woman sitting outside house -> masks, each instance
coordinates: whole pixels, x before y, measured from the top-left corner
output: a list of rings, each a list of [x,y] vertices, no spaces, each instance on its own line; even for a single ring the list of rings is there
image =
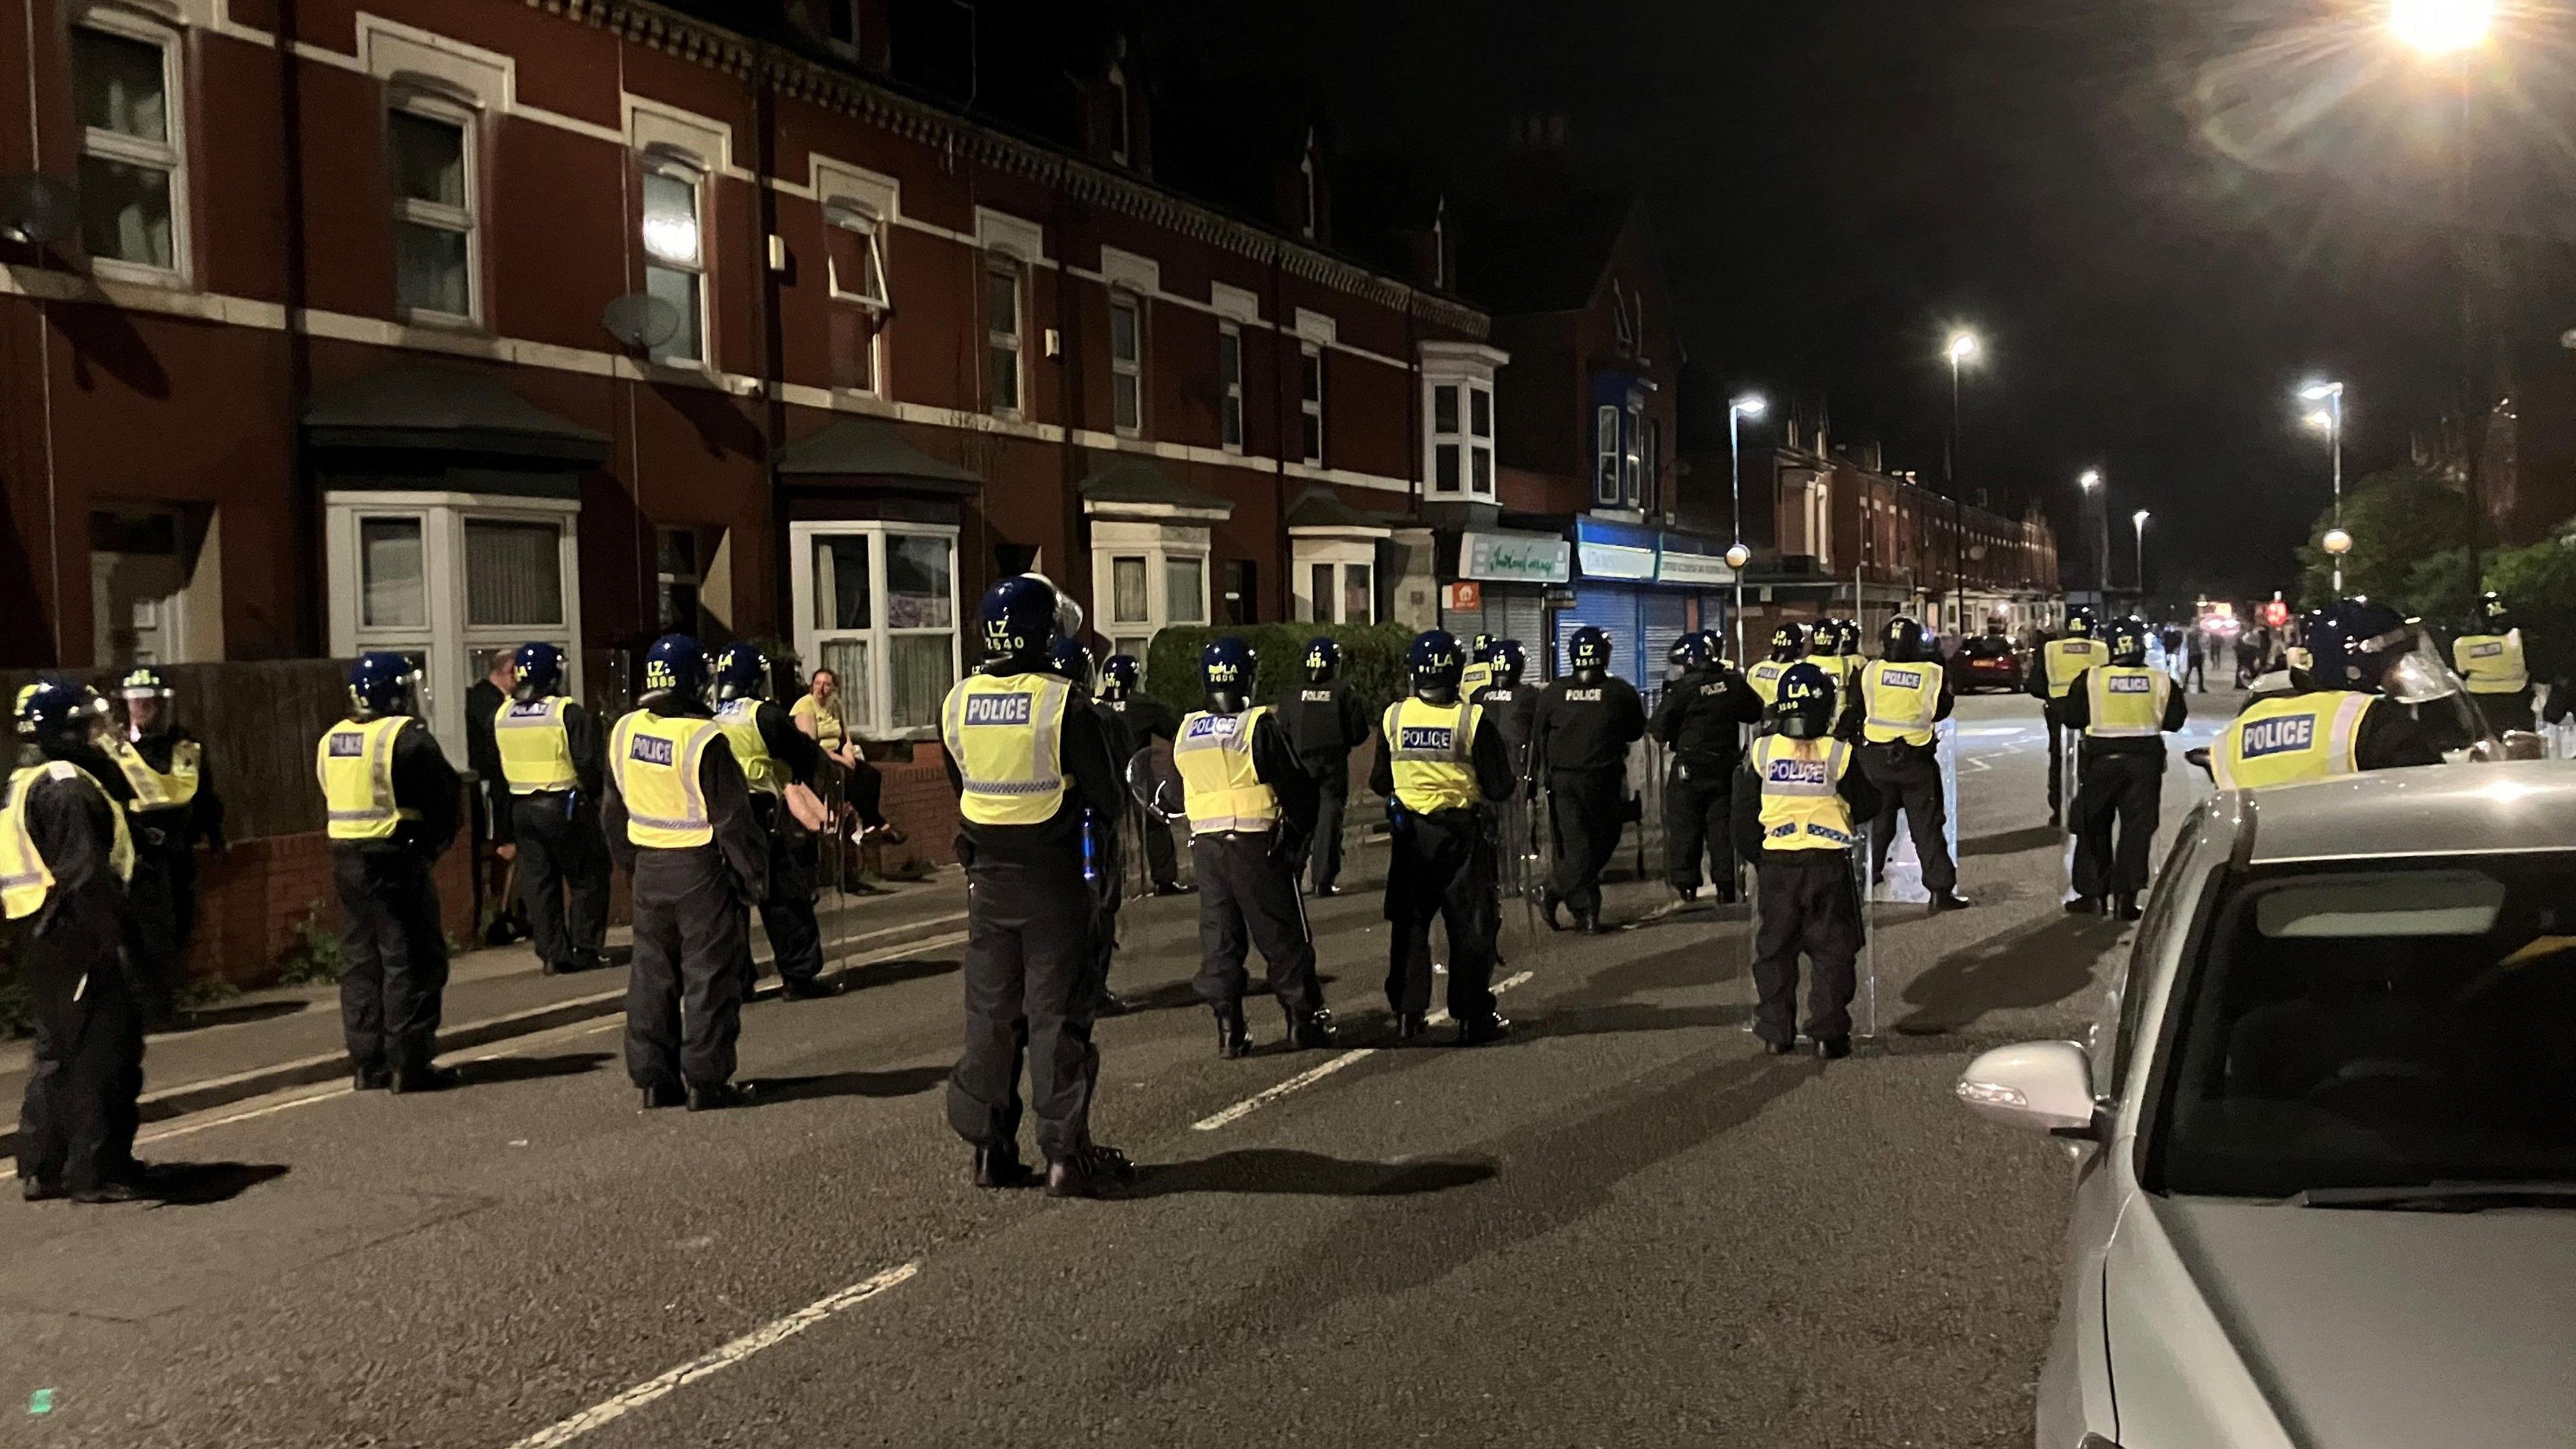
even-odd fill
[[[818,668],[810,678],[808,691],[794,702],[789,713],[794,726],[815,740],[825,756],[856,820],[855,830],[845,823],[839,829],[852,840],[901,845],[907,837],[883,818],[880,808],[882,782],[879,770],[860,753],[857,740],[848,733],[839,713],[838,678],[830,668]]]

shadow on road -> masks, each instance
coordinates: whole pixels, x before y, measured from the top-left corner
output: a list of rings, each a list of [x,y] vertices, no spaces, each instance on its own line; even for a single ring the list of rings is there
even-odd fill
[[[1742,1024],[1750,1016],[1750,1007],[1741,1003],[1701,1007],[1658,1007],[1629,1001],[1601,1006],[1551,1010],[1545,1016],[1517,1019],[1511,1040],[1534,1040],[1552,1037],[1636,1033],[1728,1027]]]
[[[860,967],[842,969],[840,977],[851,991],[873,989],[924,978],[956,973],[962,968],[962,960],[903,959],[879,962]]]
[[[2097,917],[2063,915],[2008,931],[1947,956],[1908,985],[1902,998],[1914,1008],[1892,1025],[1897,1033],[1909,1035],[1932,1035],[1958,1031],[1991,1011],[2044,1006],[2063,1000],[2088,986],[2097,955],[2118,938],[2120,923]]]
[[[2016,830],[1961,840],[1958,853],[1962,857],[1972,857],[2016,854],[2057,846],[2063,837],[2058,827],[2043,824]]]
[[[1264,1148],[1233,1151],[1194,1161],[1139,1166],[1137,1183],[1121,1197],[1145,1198],[1192,1193],[1224,1193],[1361,1197],[1406,1196],[1438,1192],[1491,1180],[1498,1172],[1489,1159],[1438,1159],[1404,1162],[1376,1162],[1340,1159],[1298,1150]]]
[[[612,1059],[606,1052],[579,1052],[549,1057],[502,1057],[464,1064],[460,1069],[464,1085],[485,1085],[573,1076],[593,1071]]]
[[[849,1097],[892,1098],[908,1096],[931,1090],[946,1080],[950,1070],[943,1067],[915,1067],[881,1071],[854,1071],[797,1077],[759,1079],[756,1101],[763,1102]]]
[[[152,1164],[139,1188],[147,1200],[164,1207],[204,1206],[228,1201],[253,1187],[286,1175],[290,1168],[281,1164],[254,1164],[227,1161],[221,1162]]]
[[[172,1035],[218,1026],[267,1020],[308,1010],[311,1004],[303,1001],[269,1001],[236,1004],[218,1007],[190,1009],[182,1012],[176,1024],[168,1030]]]

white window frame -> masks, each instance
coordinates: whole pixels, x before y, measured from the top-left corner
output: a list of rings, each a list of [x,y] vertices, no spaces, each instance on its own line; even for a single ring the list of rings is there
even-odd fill
[[[395,94],[387,108],[387,154],[390,172],[392,117],[401,113],[459,128],[464,206],[452,207],[405,196],[396,188],[390,202],[396,224],[408,223],[463,234],[465,241],[466,310],[460,314],[404,306],[400,300],[399,253],[397,249],[396,314],[408,323],[457,327],[482,326],[485,290],[481,276],[483,252],[479,231],[481,171],[479,117],[473,108],[432,94],[412,92]]]
[[[1616,404],[1602,403],[1594,408],[1594,434],[1592,494],[1596,507],[1614,508],[1622,506],[1620,469],[1621,451],[1620,439],[1622,411]]]
[[[1146,398],[1145,373],[1147,308],[1141,295],[1121,289],[1110,292],[1109,301],[1111,315],[1109,335],[1112,382],[1112,427],[1120,438],[1142,439],[1146,431]],[[1133,356],[1120,358],[1117,347],[1117,314],[1123,310],[1129,314]],[[1122,383],[1132,397],[1133,417],[1122,420],[1117,416]]]
[[[1244,376],[1243,330],[1241,324],[1232,320],[1219,320],[1219,442],[1224,452],[1238,456],[1244,453],[1246,428]],[[1232,362],[1232,376],[1226,375],[1229,355]]]
[[[1323,467],[1326,452],[1324,425],[1324,394],[1327,383],[1323,346],[1313,341],[1300,343],[1300,458],[1309,467]],[[1312,420],[1313,445],[1310,449],[1306,444],[1308,418]],[[1312,382],[1312,396],[1307,386],[1310,377]]]
[[[853,388],[834,383],[835,392],[883,398],[889,396],[886,374],[887,347],[884,333],[892,312],[887,247],[894,230],[876,213],[861,204],[836,200],[825,207],[825,227],[848,232],[863,238],[872,276],[860,278],[856,287],[845,286],[838,267],[826,248],[827,287],[832,305],[859,309],[867,314],[866,342],[868,388]]]
[[[167,268],[110,257],[89,257],[93,275],[103,279],[185,289],[193,274],[193,251],[189,210],[184,35],[177,26],[131,10],[99,5],[74,13],[70,27],[155,46],[161,51],[166,139],[159,143],[96,128],[82,127],[80,154],[164,173],[169,179],[172,264]]]
[[[1123,166],[1129,164],[1132,148],[1130,97],[1129,85],[1122,66],[1113,62],[1107,71],[1107,83],[1114,111],[1109,151],[1112,162]]]
[[[1385,582],[1380,573],[1376,535],[1337,531],[1313,534],[1298,533],[1292,536],[1292,605],[1298,622],[1326,624],[1374,624]],[[1350,569],[1367,568],[1370,576],[1370,618],[1352,618],[1344,605]],[[1333,585],[1330,597],[1318,599],[1314,593],[1313,573],[1319,567],[1330,569]]]
[[[1092,564],[1096,603],[1093,629],[1110,642],[1112,652],[1127,652],[1144,661],[1154,636],[1167,626],[1204,627],[1211,623],[1217,610],[1210,571],[1212,529],[1204,526],[1102,519],[1092,525]],[[1149,614],[1145,621],[1119,621],[1115,617],[1115,560],[1124,557],[1145,559]],[[1173,563],[1196,565],[1199,582],[1200,617],[1192,621],[1172,618],[1167,571]]]
[[[938,738],[938,722],[896,728],[892,723],[892,641],[899,637],[949,637],[951,681],[963,677],[960,531],[956,526],[877,520],[791,522],[789,548],[794,639],[800,660],[809,673],[823,661],[823,645],[838,639],[859,639],[867,643],[867,680],[841,679],[844,697],[864,703],[866,713],[849,721],[852,729],[876,740]],[[944,539],[949,549],[949,626],[945,628],[895,628],[889,621],[887,579],[888,541],[897,535]],[[866,539],[870,590],[870,624],[865,628],[821,629],[814,623],[816,581],[812,561],[816,541],[833,537]]]
[[[345,658],[372,649],[396,650],[425,658],[422,715],[452,759],[465,759],[465,688],[482,674],[469,666],[474,654],[534,641],[552,642],[566,652],[567,692],[582,696],[578,501],[436,491],[349,490],[326,493],[326,556],[332,653]],[[547,523],[558,527],[558,569],[563,601],[563,619],[555,626],[471,625],[466,617],[468,587],[465,530],[469,522]],[[424,621],[421,625],[366,625],[362,619],[363,587],[358,546],[361,522],[379,518],[412,520],[422,525]]]
[[[1481,344],[1433,342],[1422,344],[1418,363],[1424,386],[1418,402],[1422,410],[1424,445],[1420,463],[1423,497],[1445,501],[1493,501],[1498,497],[1498,422],[1493,395],[1495,371],[1508,360],[1508,353]],[[1456,489],[1441,486],[1438,461],[1444,446],[1458,449],[1460,478]],[[1454,431],[1440,428],[1438,400],[1443,388],[1456,389],[1457,411]],[[1476,432],[1476,406],[1481,399],[1485,410],[1485,431]]]
[[[994,417],[1019,420],[1027,415],[1029,381],[1026,345],[1030,305],[1029,264],[1023,258],[1006,251],[988,249],[982,256],[982,278],[985,284],[977,298],[979,309],[984,312],[985,334],[983,385],[989,394],[992,388],[994,354],[1006,350],[1011,353],[1015,395],[1007,405],[993,395],[986,398],[987,410]],[[990,303],[992,278],[1005,275],[1010,278],[1014,300],[1013,326],[1007,331],[995,326]]]
[[[707,259],[712,252],[709,223],[709,189],[716,173],[695,156],[659,149],[646,151],[637,158],[638,204],[636,237],[645,273],[657,268],[692,276],[695,282],[697,357],[653,350],[652,362],[665,367],[705,371],[713,371],[712,290]],[[652,250],[644,241],[645,212],[642,197],[643,178],[654,175],[682,181],[691,186],[696,226],[694,261],[683,262]]]
[[[1635,509],[1642,507],[1641,457],[1643,409],[1641,404],[1632,400],[1623,412],[1620,433],[1620,471],[1621,507]]]

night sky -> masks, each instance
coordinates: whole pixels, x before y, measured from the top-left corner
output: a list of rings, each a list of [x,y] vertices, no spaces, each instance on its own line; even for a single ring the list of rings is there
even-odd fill
[[[2329,493],[2324,441],[2299,426],[2292,388],[2311,373],[2349,382],[2347,479],[2405,458],[2411,433],[2432,429],[2448,395],[2453,248],[2442,226],[2453,101],[2446,81],[2377,30],[2378,5],[2311,0],[2086,3],[2082,0],[1649,0],[1623,5],[1497,0],[1172,1],[1155,19],[1156,54],[1198,94],[1285,92],[1333,117],[1344,152],[1403,154],[1465,180],[1491,175],[1514,115],[1562,113],[1580,167],[1641,189],[1655,217],[1699,390],[1757,387],[1808,412],[1829,405],[1837,439],[1883,441],[1889,465],[1937,477],[1949,396],[1940,343],[1953,321],[1976,326],[1987,361],[1967,378],[1961,480],[2045,499],[2066,525],[2081,470],[2099,465],[2111,479],[2116,580],[2129,574],[2129,513],[2149,507],[2149,582],[2240,595],[2293,582],[2291,553]],[[2520,147],[2526,180],[2569,192],[2565,137],[2546,133]],[[2518,106],[2497,104],[2496,131],[2545,132]]]

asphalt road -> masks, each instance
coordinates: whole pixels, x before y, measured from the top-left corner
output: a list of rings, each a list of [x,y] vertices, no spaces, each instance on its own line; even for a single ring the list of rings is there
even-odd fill
[[[875,969],[865,990],[818,1003],[763,1003],[747,1013],[742,1058],[766,1100],[738,1113],[639,1113],[619,1065],[616,1021],[535,1037],[469,1066],[470,1090],[401,1100],[325,1087],[249,1102],[147,1131],[146,1158],[206,1163],[199,1203],[119,1207],[0,1203],[0,1416],[10,1444],[665,1446],[852,1444],[1990,1445],[2028,1442],[2030,1391],[2051,1319],[2069,1168],[2056,1147],[1973,1123],[1947,1095],[1974,1050],[2023,1037],[2081,1035],[2125,936],[2117,924],[2064,916],[2040,791],[2044,747],[2028,700],[1983,699],[1961,708],[1963,886],[1977,908],[1945,917],[1881,906],[1877,963],[1883,1039],[1844,1063],[1762,1058],[1745,1031],[1744,924],[1719,912],[1676,916],[1597,939],[1506,932],[1512,1041],[1480,1050],[1393,1049],[1379,992],[1387,936],[1372,896],[1313,903],[1330,997],[1360,1055],[1279,1052],[1276,1008],[1255,1009],[1256,1056],[1222,1062],[1187,984],[1196,948],[1192,900],[1143,902],[1116,985],[1150,1009],[1104,1023],[1099,1134],[1146,1165],[1127,1200],[1070,1203],[972,1190],[939,1101],[958,1035],[955,949]],[[1334,1061],[1338,1068],[1207,1131],[1192,1125]],[[2168,831],[2203,787],[2177,756],[2168,778]],[[1643,916],[1662,888],[1632,883],[1611,892],[1612,918]]]

